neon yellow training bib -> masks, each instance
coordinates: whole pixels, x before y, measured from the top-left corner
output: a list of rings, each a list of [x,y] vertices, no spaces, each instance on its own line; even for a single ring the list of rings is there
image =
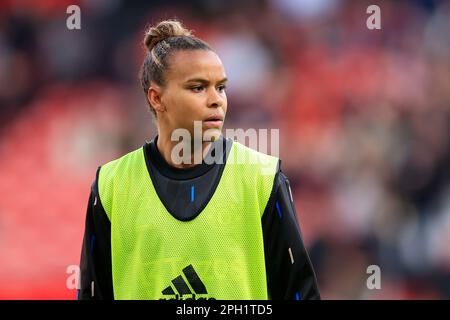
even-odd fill
[[[180,221],[169,213],[159,198],[149,175],[145,161],[143,147],[103,166],[100,170],[98,185],[100,198],[111,223],[111,246],[114,299],[241,299],[245,300],[268,299],[263,239],[261,219],[271,193],[278,164],[278,158],[260,153],[234,141],[219,183],[212,197],[198,216],[189,221]]]

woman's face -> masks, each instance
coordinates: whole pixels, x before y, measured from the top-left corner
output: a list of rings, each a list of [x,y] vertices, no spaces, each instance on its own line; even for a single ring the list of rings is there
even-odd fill
[[[194,130],[194,121],[201,121],[203,140],[208,141],[212,139],[216,139],[220,136],[227,109],[227,99],[225,91],[226,76],[224,68],[220,59],[215,52],[204,50],[182,50],[174,53],[169,59],[169,68],[165,74],[165,85],[161,90],[161,105],[164,111],[158,113],[158,121],[163,121],[166,132],[171,135],[174,130],[180,128],[187,129],[193,138]],[[208,134],[203,135],[206,129]]]

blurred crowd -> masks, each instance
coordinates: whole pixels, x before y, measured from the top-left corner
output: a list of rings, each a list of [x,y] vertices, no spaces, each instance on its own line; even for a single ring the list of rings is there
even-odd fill
[[[222,59],[229,79],[226,128],[274,128],[280,130],[280,155],[283,171],[290,180],[302,233],[313,263],[323,299],[450,299],[450,185],[450,2],[434,0],[398,1],[377,1],[381,11],[381,30],[368,30],[366,8],[376,1],[330,0],[172,1],[76,0],[7,0],[0,2],[0,253],[0,298],[72,298],[75,294],[66,287],[66,266],[79,263],[85,212],[89,191],[97,166],[138,147],[155,135],[156,129],[138,80],[138,72],[145,54],[142,44],[145,26],[167,18],[178,18],[199,37],[210,43]],[[68,30],[66,7],[75,3],[81,7],[81,30]],[[367,288],[367,267],[377,264],[381,271],[381,290]]]

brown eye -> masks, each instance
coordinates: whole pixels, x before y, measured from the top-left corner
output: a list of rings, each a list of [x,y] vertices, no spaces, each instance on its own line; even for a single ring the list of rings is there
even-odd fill
[[[226,85],[220,85],[218,88],[220,92],[222,92],[226,89]]]
[[[195,92],[200,92],[205,88],[202,86],[195,86],[197,87],[192,87],[191,90]]]

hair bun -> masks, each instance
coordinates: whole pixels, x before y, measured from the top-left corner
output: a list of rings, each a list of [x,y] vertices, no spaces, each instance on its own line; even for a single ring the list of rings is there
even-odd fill
[[[155,47],[157,43],[171,37],[180,36],[192,36],[191,31],[185,28],[182,23],[177,20],[166,20],[162,21],[155,26],[150,27],[145,34],[144,43],[147,48],[149,52]]]

